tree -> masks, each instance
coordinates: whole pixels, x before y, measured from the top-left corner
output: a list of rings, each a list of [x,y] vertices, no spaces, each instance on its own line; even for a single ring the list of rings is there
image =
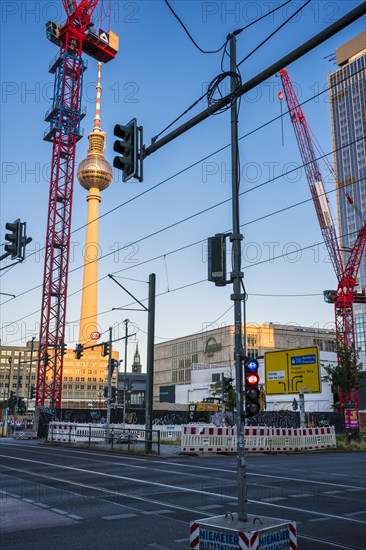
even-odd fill
[[[232,385],[228,391],[224,392],[225,408],[228,410],[233,411],[236,403],[236,394],[235,389]],[[221,397],[222,395],[222,381],[220,380],[210,385],[210,392],[212,396],[216,396]]]
[[[338,363],[336,366],[323,366],[327,374],[326,378],[334,387],[339,389],[342,393],[343,401],[351,401],[351,396],[352,392],[359,388],[360,382],[360,373],[362,369],[362,363],[357,362],[358,357],[355,353],[354,345],[347,347],[342,343],[337,343],[336,348]]]

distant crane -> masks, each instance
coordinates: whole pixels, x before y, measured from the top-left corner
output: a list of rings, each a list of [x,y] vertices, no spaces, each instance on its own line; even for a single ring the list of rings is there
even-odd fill
[[[338,282],[337,291],[324,291],[325,302],[334,303],[335,313],[336,340],[338,349],[342,347],[349,352],[349,356],[353,358],[356,366],[356,358],[354,318],[353,303],[366,303],[366,297],[356,292],[356,281],[366,242],[366,227],[365,223],[358,233],[353,247],[344,249],[349,255],[345,266],[343,261],[335,227],[324,186],[322,177],[316,157],[313,142],[307,122],[300,105],[292,83],[286,70],[282,68],[280,75],[289,111],[310,189],[321,230]],[[358,410],[360,405],[358,391],[340,393],[340,404],[341,410],[344,402],[354,401]],[[352,205],[353,199],[346,194],[348,200]]]
[[[76,145],[83,133],[79,123],[86,114],[81,108],[82,80],[87,64],[82,58],[82,51],[97,60],[106,63],[114,58],[118,50],[118,36],[109,30],[99,29],[99,33],[93,32],[91,18],[99,0],[62,0],[67,19],[64,25],[49,21],[46,25],[47,38],[60,47],[59,53],[50,64],[49,72],[55,74],[54,94],[52,106],[46,114],[45,119],[50,124],[44,135],[44,140],[52,142],[52,156],[46,241],[40,329],[36,395],[36,406],[44,406],[47,399],[52,407],[61,407],[63,358],[65,351],[65,330],[71,218]]]

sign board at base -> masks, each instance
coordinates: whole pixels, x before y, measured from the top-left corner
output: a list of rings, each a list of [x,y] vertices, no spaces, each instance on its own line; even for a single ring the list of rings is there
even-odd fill
[[[307,393],[321,393],[321,388],[318,347],[314,346],[313,347],[299,348],[267,352],[264,355],[265,361],[265,383],[267,395],[290,394],[298,394],[303,390]]]
[[[344,409],[345,424],[345,428],[348,429],[357,429],[359,428],[359,424],[357,410],[355,409]]]

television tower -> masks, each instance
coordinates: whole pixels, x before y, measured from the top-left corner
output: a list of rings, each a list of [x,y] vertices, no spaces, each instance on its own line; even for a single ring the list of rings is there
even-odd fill
[[[98,62],[98,79],[96,89],[96,111],[93,130],[88,136],[89,142],[87,157],[80,163],[77,173],[78,179],[82,187],[88,191],[87,199],[88,205],[88,212],[86,234],[81,310],[79,336],[79,344],[86,345],[97,340],[96,335],[98,331],[97,320],[98,286],[98,255],[99,245],[98,240],[99,220],[99,205],[101,201],[101,192],[108,187],[112,180],[113,175],[111,165],[104,159],[104,151],[106,144],[106,133],[101,130],[100,115],[101,93],[101,63]]]

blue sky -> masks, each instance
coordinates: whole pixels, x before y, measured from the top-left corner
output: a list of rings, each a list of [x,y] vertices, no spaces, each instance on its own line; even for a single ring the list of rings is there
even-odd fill
[[[113,307],[126,306],[132,300],[106,275],[113,272],[127,289],[141,300],[147,297],[149,273],[157,273],[156,342],[189,334],[211,326],[233,323],[231,285],[220,289],[207,281],[206,238],[231,229],[231,202],[230,147],[204,160],[205,157],[230,143],[230,113],[213,116],[144,160],[144,182],[122,183],[121,174],[115,173],[114,181],[104,193],[100,209],[100,246],[102,257],[99,267],[99,325],[104,334],[113,325],[115,338],[124,335],[122,321],[127,317],[134,323],[143,362],[145,358],[147,313],[130,311],[112,311]],[[45,24],[49,19],[64,22],[62,0],[21,2],[4,0],[1,4],[1,154],[2,162],[1,203],[1,243],[4,239],[5,223],[18,218],[27,222],[27,232],[33,239],[27,250],[30,257],[22,264],[1,272],[1,291],[17,295],[16,300],[2,295],[1,323],[3,344],[21,344],[39,333],[43,263],[42,251],[46,232],[51,145],[41,139],[47,126],[43,117],[51,103],[54,76],[48,73],[48,64],[57,53],[57,47],[46,39]],[[323,302],[322,292],[337,285],[324,245],[316,246],[322,238],[311,200],[296,208],[291,206],[311,197],[303,169],[279,177],[302,163],[288,116],[284,118],[284,146],[279,120],[240,140],[241,183],[240,214],[243,236],[243,267],[248,295],[247,320],[255,323],[274,322],[332,328],[334,321],[333,308]],[[102,128],[108,133],[106,159],[113,162],[113,126],[135,117],[144,128],[145,145],[204,93],[208,83],[221,72],[221,53],[205,55],[198,51],[162,1],[114,1],[110,28],[120,36],[120,51],[115,60],[102,67]],[[202,49],[218,49],[229,34],[283,3],[274,1],[211,2],[172,0],[171,4]],[[240,67],[244,82],[360,4],[360,0],[312,1],[300,14]],[[287,68],[302,101],[327,88],[327,75],[337,67],[325,57],[365,28],[365,19],[359,20]],[[73,349],[77,340],[80,310],[85,229],[77,230],[87,222],[85,192],[75,180],[71,239],[72,243],[67,314],[69,347]],[[279,115],[279,79],[275,76],[242,98],[239,119],[239,136],[243,136]],[[243,32],[237,38],[237,59],[242,59],[304,2],[295,1]],[[327,93],[303,106],[309,123],[326,154],[332,150]],[[86,136],[93,126],[96,75],[96,62],[89,58],[84,80],[83,103],[88,113],[82,124]],[[87,137],[77,143],[77,164],[87,155]],[[225,203],[172,228],[164,228],[226,200]],[[324,166],[323,172],[328,191],[335,187]],[[203,100],[182,121],[206,108]],[[294,251],[294,255],[270,261],[270,257]],[[287,207],[292,207],[277,215],[273,212]],[[275,177],[274,181],[251,190]],[[116,348],[123,353],[122,343]]]

